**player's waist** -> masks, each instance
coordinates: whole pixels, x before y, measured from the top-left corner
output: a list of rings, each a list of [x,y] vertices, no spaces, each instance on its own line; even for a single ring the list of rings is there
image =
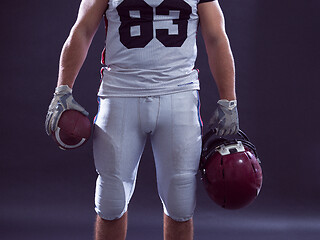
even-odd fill
[[[113,71],[107,68],[104,68],[103,73],[101,86],[100,87],[99,94],[105,96],[146,96],[167,94],[172,93],[185,91],[190,90],[199,89],[198,71],[194,69],[186,73],[175,73],[177,74],[161,72],[157,73],[153,71],[139,70],[131,71],[133,70],[121,71]]]

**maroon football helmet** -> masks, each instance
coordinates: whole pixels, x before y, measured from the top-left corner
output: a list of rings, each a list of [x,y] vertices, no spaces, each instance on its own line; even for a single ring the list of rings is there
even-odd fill
[[[249,140],[245,133],[239,130],[238,134],[241,138],[235,139],[218,138],[212,129],[203,137],[203,144],[200,164],[200,168],[202,175],[202,180],[209,197],[216,203],[222,207],[228,209],[237,209],[242,208],[250,204],[258,195],[262,185],[262,171],[255,147]]]

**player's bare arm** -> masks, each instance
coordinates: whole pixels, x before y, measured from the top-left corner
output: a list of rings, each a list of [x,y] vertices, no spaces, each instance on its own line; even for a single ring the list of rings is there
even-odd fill
[[[223,14],[218,2],[217,0],[213,2],[209,2],[203,3],[198,6],[198,12],[199,14],[201,31],[205,42],[208,58],[209,65],[219,91],[220,99],[217,104],[217,107],[212,116],[209,123],[210,127],[220,136],[234,134],[238,131],[239,125],[235,87],[235,72],[234,61],[229,42],[225,29],[225,23]]]
[[[96,32],[102,17],[108,5],[108,0],[82,0],[79,10],[77,19],[63,47],[60,58],[59,72],[57,86],[55,90],[54,96],[49,107],[45,122],[46,133],[49,135],[56,131],[60,117],[64,111],[72,109],[76,110],[87,116],[88,112],[79,104],[74,99],[72,95],[72,88],[76,78],[82,66],[93,38]]]
[[[58,81],[57,86],[63,85],[67,85],[72,88],[75,80],[85,60],[89,48],[93,38],[97,30],[102,17],[108,5],[108,0],[82,0],[80,5],[78,14],[77,19],[74,25],[71,30],[69,35],[63,47],[60,58],[59,71]]]
[[[215,2],[210,2],[199,4],[198,9],[199,16],[200,20],[200,25],[203,38],[205,43],[208,56],[208,60],[210,68],[216,82],[220,95],[220,99],[232,100],[236,99],[235,88],[235,70],[233,56],[230,47],[228,38],[226,34],[224,17],[220,7],[218,1],[213,1]]]

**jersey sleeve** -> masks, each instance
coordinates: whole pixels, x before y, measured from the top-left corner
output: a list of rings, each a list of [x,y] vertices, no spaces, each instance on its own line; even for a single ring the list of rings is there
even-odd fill
[[[198,4],[204,3],[205,2],[209,2],[214,1],[216,0],[200,0]]]

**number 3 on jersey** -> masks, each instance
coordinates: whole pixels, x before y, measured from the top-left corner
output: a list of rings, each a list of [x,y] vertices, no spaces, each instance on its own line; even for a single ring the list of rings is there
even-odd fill
[[[142,0],[125,0],[116,8],[120,17],[121,24],[119,28],[120,40],[122,44],[128,48],[144,48],[153,38],[153,31],[154,23],[153,25],[154,16],[152,7]],[[179,11],[179,18],[172,20],[172,23],[178,27],[178,34],[169,34],[169,29],[156,29],[155,36],[165,47],[179,47],[183,44],[187,37],[187,30],[188,22],[192,9],[184,0],[164,0],[160,5],[155,8],[155,15],[164,15],[169,16],[171,11]],[[139,34],[133,34],[135,29]]]

